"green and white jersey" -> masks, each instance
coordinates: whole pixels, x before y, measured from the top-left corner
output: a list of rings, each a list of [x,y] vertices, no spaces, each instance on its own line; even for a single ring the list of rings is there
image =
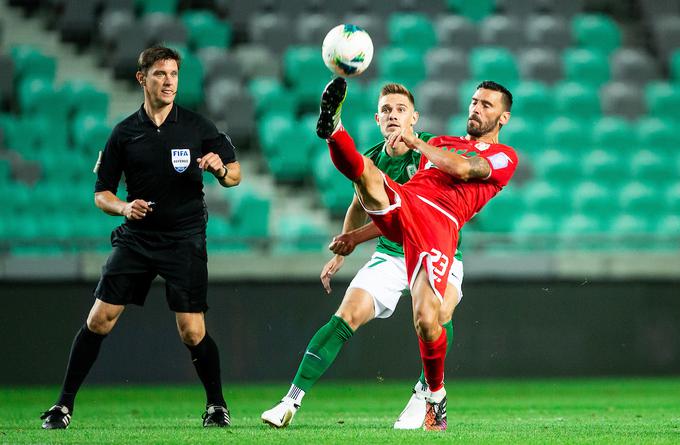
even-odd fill
[[[413,177],[417,172],[421,157],[421,153],[412,149],[400,156],[390,157],[387,152],[384,141],[373,146],[364,152],[365,156],[372,160],[377,167],[395,181],[401,184],[405,183]],[[380,236],[377,244],[376,251],[392,256],[404,256],[403,248],[401,244],[391,241],[384,236]],[[423,132],[418,134],[418,137],[426,142],[434,136],[433,134]],[[462,261],[462,255],[458,249],[455,256],[456,260]],[[460,246],[460,237],[458,246]]]

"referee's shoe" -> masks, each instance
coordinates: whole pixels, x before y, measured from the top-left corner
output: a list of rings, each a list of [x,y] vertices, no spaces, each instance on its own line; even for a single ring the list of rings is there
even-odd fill
[[[71,413],[68,407],[60,405],[55,405],[41,415],[41,419],[45,421],[41,424],[43,429],[64,429],[69,426],[71,419]]]
[[[230,426],[230,415],[229,411],[226,407],[217,405],[208,405],[203,415],[203,427],[226,427]]]

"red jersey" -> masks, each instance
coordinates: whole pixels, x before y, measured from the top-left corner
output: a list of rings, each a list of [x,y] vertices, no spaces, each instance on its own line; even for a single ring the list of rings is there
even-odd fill
[[[489,163],[491,170],[490,176],[485,179],[476,179],[465,182],[437,169],[425,156],[421,157],[418,173],[408,182],[403,186],[404,190],[415,193],[422,199],[426,199],[452,215],[457,220],[459,229],[477,213],[481,210],[483,206],[507,184],[515,172],[518,162],[517,155],[513,148],[502,144],[491,144],[473,140],[469,140],[464,137],[444,136],[440,136],[429,139],[428,144],[468,157],[479,156],[485,158]]]

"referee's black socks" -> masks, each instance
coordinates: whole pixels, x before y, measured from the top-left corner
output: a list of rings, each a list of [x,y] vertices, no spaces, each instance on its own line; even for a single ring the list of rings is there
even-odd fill
[[[207,405],[217,405],[226,407],[226,403],[223,397],[222,390],[220,372],[220,362],[218,349],[216,344],[206,331],[204,338],[195,346],[186,345],[191,353],[191,358],[200,379],[206,391]]]
[[[97,357],[103,340],[107,336],[95,333],[89,330],[85,323],[75,336],[71,349],[65,377],[60,395],[57,404],[68,407],[70,412],[73,412],[75,398],[79,388],[89,372]]]

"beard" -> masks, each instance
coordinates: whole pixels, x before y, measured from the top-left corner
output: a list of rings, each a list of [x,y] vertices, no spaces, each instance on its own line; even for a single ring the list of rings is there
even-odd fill
[[[485,124],[482,121],[475,117],[470,118],[479,125],[477,127],[473,127],[469,119],[468,121],[466,130],[469,135],[475,138],[478,138],[494,130],[497,126],[499,122],[500,116],[499,116],[494,120],[490,121]]]

